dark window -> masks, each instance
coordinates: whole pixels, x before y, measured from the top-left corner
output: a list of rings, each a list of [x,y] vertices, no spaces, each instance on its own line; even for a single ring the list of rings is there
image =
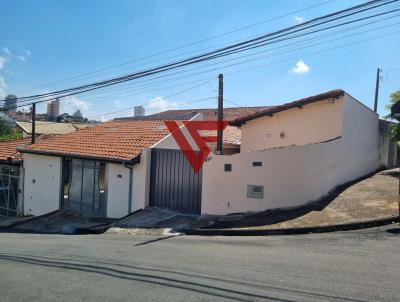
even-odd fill
[[[232,164],[225,164],[224,167],[224,171],[227,172],[231,172],[232,170]]]
[[[261,167],[262,166],[262,162],[258,161],[254,162],[253,161],[253,166],[256,167]]]

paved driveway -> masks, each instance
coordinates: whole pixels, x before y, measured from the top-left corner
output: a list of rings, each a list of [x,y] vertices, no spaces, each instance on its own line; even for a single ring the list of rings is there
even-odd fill
[[[76,236],[20,234],[0,234],[0,301],[7,301],[254,301],[258,300],[275,301],[398,301],[400,293],[400,235],[387,232],[388,227],[354,232],[274,237],[205,237],[187,236],[169,237],[117,235],[112,234]]]

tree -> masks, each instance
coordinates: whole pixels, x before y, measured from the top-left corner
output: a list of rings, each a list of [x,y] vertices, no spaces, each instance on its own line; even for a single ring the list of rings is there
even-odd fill
[[[0,118],[0,136],[7,135],[11,134],[12,132],[11,126],[10,126],[9,122],[8,122],[5,120]]]
[[[392,120],[397,120],[391,116],[391,109],[394,104],[399,103],[400,103],[400,90],[393,92],[390,96],[390,100],[389,104],[385,106],[385,109],[389,111],[389,114],[385,116],[385,119]],[[397,140],[400,140],[400,124],[396,123],[396,124],[391,125],[391,131]]]

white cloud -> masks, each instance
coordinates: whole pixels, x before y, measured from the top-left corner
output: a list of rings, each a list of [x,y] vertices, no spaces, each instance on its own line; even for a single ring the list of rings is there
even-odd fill
[[[291,69],[291,72],[301,74],[306,74],[310,72],[310,68],[303,60],[299,60],[296,64],[296,66]]]
[[[157,97],[150,101],[148,106],[152,112],[158,111],[162,111],[167,110],[172,108],[170,107],[174,107],[180,104],[178,103],[168,101],[161,97]]]
[[[17,56],[16,56],[18,60],[22,61],[23,62],[27,61],[26,60],[25,56],[19,55]]]
[[[102,114],[99,118],[99,119],[101,122],[105,122],[111,119],[109,118],[107,118],[103,115]]]
[[[69,96],[65,98],[64,99],[64,104],[68,107],[74,111],[78,109],[82,111],[84,110],[88,110],[92,105],[92,103],[87,101],[82,100],[75,96]]]
[[[305,21],[304,17],[299,16],[295,16],[294,18],[295,22],[299,23],[299,24],[304,22]]]
[[[0,74],[0,99],[4,99],[6,97],[6,93],[5,90],[7,86],[3,77]]]
[[[0,70],[4,68],[6,62],[6,58],[1,56],[0,57]]]
[[[12,54],[12,53],[9,48],[5,47],[2,48],[2,49],[5,54],[9,56],[13,55]]]
[[[27,57],[30,57],[32,53],[30,50],[25,50],[24,52]]]

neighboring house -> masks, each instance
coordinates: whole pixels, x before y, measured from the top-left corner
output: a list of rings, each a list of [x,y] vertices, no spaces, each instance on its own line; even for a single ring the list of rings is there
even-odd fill
[[[16,147],[22,147],[30,143],[31,139],[29,138],[20,139],[11,141],[0,142],[0,216],[15,216],[24,212],[22,208],[23,204],[22,200],[23,180],[22,154],[17,151]]]
[[[53,122],[35,121],[35,131],[36,135],[49,134],[55,134],[59,135],[74,132],[80,129],[88,127],[88,124],[81,124],[59,123]],[[31,136],[32,132],[32,122],[16,122],[17,126],[19,126],[23,132],[23,137]]]
[[[169,110],[146,116],[142,116],[124,117],[114,119],[116,120],[156,120],[154,119],[163,120],[189,120],[197,115],[201,114],[204,120],[217,120],[217,109],[213,108],[212,109],[189,109]],[[232,121],[232,120],[271,108],[271,106],[257,106],[255,107],[232,107],[224,108],[223,112],[224,112],[223,119],[226,121]]]
[[[119,218],[144,207],[153,206],[197,214],[223,214],[300,206],[318,200],[337,186],[374,172],[379,167],[378,150],[378,115],[343,91],[335,90],[279,106],[265,108],[237,117],[224,132],[223,155],[210,154],[199,173],[195,173],[164,124],[165,115],[152,117],[130,118],[108,122],[72,133],[41,140],[22,149],[25,173],[24,214],[39,215],[62,208],[68,208],[87,214]],[[194,150],[198,149],[185,128],[182,118],[186,113],[170,112],[170,116],[180,116],[176,122]],[[211,119],[209,115],[197,111],[189,116],[192,120]]]
[[[394,136],[391,132],[390,125],[395,124],[389,121],[383,120],[379,120],[379,163],[380,167],[385,168],[392,168],[397,166],[398,150],[398,145],[396,140]]]

